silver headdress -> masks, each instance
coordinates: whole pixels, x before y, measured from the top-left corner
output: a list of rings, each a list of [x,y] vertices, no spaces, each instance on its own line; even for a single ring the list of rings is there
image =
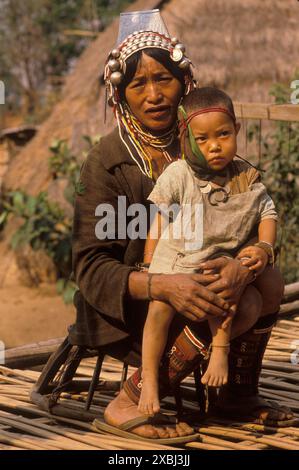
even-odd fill
[[[110,53],[105,68],[104,78],[107,87],[109,104],[113,106],[119,102],[119,95],[116,88],[121,84],[126,70],[126,60],[131,56],[138,51],[149,48],[157,48],[169,51],[171,59],[177,63],[180,68],[186,71],[186,76],[190,77],[190,84],[193,78],[191,70],[191,62],[185,55],[185,46],[179,42],[177,38],[170,38],[168,31],[158,9],[153,10],[133,12],[120,14],[120,18],[119,33],[116,47]]]
[[[185,95],[195,87],[191,66],[191,62],[185,55],[185,47],[175,38],[170,38],[169,34],[158,9],[155,10],[121,13],[118,39],[116,47],[110,52],[105,68],[104,79],[105,79],[108,102],[114,109],[118,125],[120,137],[132,158],[136,163],[142,173],[152,178],[153,176],[151,158],[147,152],[144,144],[160,149],[169,163],[171,158],[167,150],[177,135],[177,123],[169,130],[159,136],[152,135],[148,130],[143,129],[141,124],[132,114],[127,104],[122,102],[120,96],[118,88],[122,81],[126,72],[126,61],[136,52],[150,48],[156,48],[168,51],[172,60],[177,63],[184,73],[185,87]],[[128,138],[124,138],[123,131]]]

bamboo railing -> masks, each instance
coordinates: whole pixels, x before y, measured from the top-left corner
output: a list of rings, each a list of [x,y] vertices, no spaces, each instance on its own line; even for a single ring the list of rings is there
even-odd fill
[[[299,105],[289,104],[278,105],[272,104],[258,103],[254,103],[234,102],[235,113],[238,118],[249,119],[271,120],[280,121],[299,122]]]

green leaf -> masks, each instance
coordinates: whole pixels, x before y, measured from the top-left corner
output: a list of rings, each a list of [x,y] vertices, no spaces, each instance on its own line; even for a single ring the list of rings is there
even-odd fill
[[[56,286],[58,294],[62,295],[64,291],[65,287],[66,280],[62,278],[57,281]]]
[[[20,213],[23,211],[24,207],[24,194],[22,193],[23,192],[17,191],[13,193],[13,205]]]
[[[35,211],[37,206],[37,202],[38,202],[36,198],[32,196],[29,196],[26,205],[26,211],[29,216],[31,216],[33,215]]]
[[[67,185],[64,191],[64,196],[67,201],[72,205],[74,204],[74,195],[75,193],[73,185]]]
[[[54,139],[51,144],[49,148],[50,150],[55,152],[56,151],[59,149],[63,141],[63,140],[58,139]]]
[[[8,212],[7,211],[3,211],[1,215],[0,213],[0,225],[4,224],[2,225],[4,225],[6,221],[8,216]]]
[[[64,290],[63,295],[63,299],[66,304],[70,304],[73,302],[73,298],[75,293],[78,289],[76,285],[71,281],[68,281]]]
[[[22,232],[22,231],[18,230],[20,231],[15,232],[11,239],[11,246],[14,251],[17,247],[18,247],[25,243],[26,241]]]
[[[78,195],[82,195],[84,194],[86,190],[86,186],[85,185],[82,181],[78,181],[75,186],[75,191]]]

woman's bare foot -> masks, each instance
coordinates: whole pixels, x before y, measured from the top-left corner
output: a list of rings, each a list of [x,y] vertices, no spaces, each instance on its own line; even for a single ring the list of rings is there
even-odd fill
[[[158,382],[155,378],[145,377],[142,380],[142,386],[140,398],[138,405],[138,409],[141,413],[152,416],[160,411],[160,407],[158,391]]]
[[[208,367],[206,371],[201,380],[203,384],[213,387],[220,387],[226,384],[228,379],[228,357],[229,347],[218,347],[213,345],[212,352],[210,358]]]
[[[119,394],[107,407],[104,414],[104,419],[106,423],[117,427],[126,422],[142,415],[138,410],[137,406],[127,395],[124,390],[121,390]],[[185,423],[182,422],[172,426],[153,426],[148,424],[136,427],[131,432],[143,437],[156,439],[161,438],[171,438],[193,434],[193,429]]]

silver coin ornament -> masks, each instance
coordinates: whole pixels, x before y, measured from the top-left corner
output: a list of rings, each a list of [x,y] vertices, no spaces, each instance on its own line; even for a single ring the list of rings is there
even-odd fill
[[[182,60],[179,64],[179,67],[184,70],[188,69],[190,67],[190,63],[188,59],[186,59]]]
[[[204,194],[206,194],[210,192],[212,188],[209,182],[206,186],[200,187],[200,191]]]
[[[117,71],[116,71],[112,73],[110,77],[110,81],[113,86],[117,86],[121,83],[123,76],[121,72]]]
[[[208,196],[209,201],[211,205],[216,206],[220,203],[226,203],[229,197],[229,193],[227,192],[225,188],[219,188],[215,189],[214,187],[213,191],[210,192]]]
[[[120,57],[120,51],[117,49],[113,49],[111,53],[111,56],[116,59]]]
[[[172,37],[174,38],[171,38],[171,44],[172,46],[176,46],[179,42],[177,38],[176,37]]]
[[[202,188],[206,187],[209,183],[209,181],[198,179],[197,178],[197,183],[200,188]]]
[[[110,61],[109,59],[108,66],[111,71],[111,72],[115,72],[120,69],[120,65],[119,61],[115,59],[111,59]]]
[[[172,53],[172,59],[176,62],[180,62],[182,60],[183,56],[183,52],[179,49],[174,48],[173,52]]]

